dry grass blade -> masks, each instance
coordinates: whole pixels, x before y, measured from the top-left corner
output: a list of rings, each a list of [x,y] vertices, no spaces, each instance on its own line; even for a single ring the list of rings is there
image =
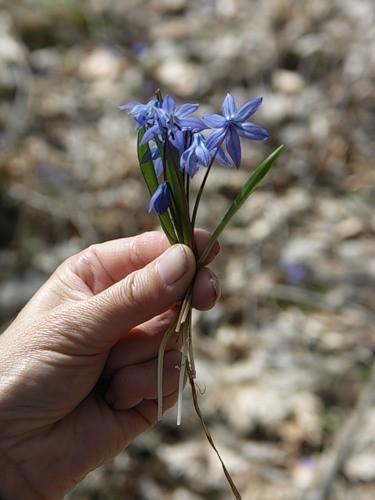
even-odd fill
[[[187,359],[188,353],[188,340],[190,333],[189,331],[191,326],[187,323],[183,323],[181,332],[182,338],[182,352],[180,368],[179,379],[178,391],[177,414],[177,426],[181,425],[182,413],[182,395],[184,387],[185,376]]]
[[[158,404],[158,420],[161,420],[163,412],[163,375],[164,359],[165,349],[168,341],[171,336],[175,331],[177,322],[177,320],[174,320],[166,331],[161,341],[158,352],[157,382]]]
[[[322,458],[314,481],[312,485],[308,490],[303,493],[299,500],[329,500],[333,484],[345,461],[349,457],[355,443],[356,438],[358,434],[357,430],[361,428],[367,411],[375,401],[375,363],[374,361],[368,381],[363,390],[356,405],[342,429],[339,431],[331,449]]]
[[[193,401],[195,410],[199,418],[207,439],[209,443],[215,452],[222,466],[223,471],[230,486],[234,496],[236,500],[241,500],[242,498],[229,472],[226,467],[222,458],[215,444],[206,424],[204,420],[199,406],[195,384],[192,372],[188,363],[187,365],[187,372],[192,392]]]

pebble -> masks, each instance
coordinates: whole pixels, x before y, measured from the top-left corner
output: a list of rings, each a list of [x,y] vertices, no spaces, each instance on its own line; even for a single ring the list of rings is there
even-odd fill
[[[299,93],[303,88],[305,84],[304,79],[301,75],[295,72],[287,70],[278,70],[273,73],[272,78],[272,82],[275,90],[287,95],[293,95]]]

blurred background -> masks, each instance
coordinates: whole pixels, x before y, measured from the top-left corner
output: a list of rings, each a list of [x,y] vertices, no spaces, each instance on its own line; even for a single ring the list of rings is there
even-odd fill
[[[375,121],[375,8],[373,0],[158,0],[0,0],[0,323],[3,328],[61,261],[93,242],[136,234],[156,227],[156,218],[147,214],[148,198],[136,164],[134,123],[117,109],[126,100],[147,101],[158,86],[181,102],[199,102],[203,113],[219,111],[224,94],[230,90],[241,103],[260,94],[265,100],[254,120],[270,131],[271,141],[244,145],[244,160],[239,172],[218,166],[211,173],[199,216],[201,226],[212,229],[256,163],[282,142],[287,148],[266,181],[243,208],[221,239],[222,252],[213,268],[222,280],[222,299],[213,311],[194,315],[194,338],[202,409],[217,444],[245,500],[375,499],[375,377],[371,373],[375,349],[374,141]],[[139,438],[127,451],[89,475],[68,498],[72,500],[130,499],[135,500],[224,500],[232,498],[216,457],[207,443],[186,388],[182,427],[176,427],[173,410],[155,429]]]

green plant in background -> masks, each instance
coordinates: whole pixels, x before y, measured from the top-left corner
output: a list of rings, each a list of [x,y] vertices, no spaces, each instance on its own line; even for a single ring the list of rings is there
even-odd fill
[[[189,246],[196,255],[197,269],[203,264],[218,238],[232,218],[245,202],[268,172],[283,149],[281,145],[256,167],[214,230],[205,250],[199,255],[195,246],[194,231],[199,204],[211,169],[215,161],[226,167],[239,168],[241,163],[241,139],[262,141],[268,139],[268,132],[261,127],[248,121],[262,103],[262,98],[258,97],[248,101],[238,109],[234,97],[228,93],[223,101],[222,114],[212,114],[199,118],[193,115],[200,105],[187,103],[177,107],[171,95],[163,98],[159,90],[154,98],[145,104],[131,102],[120,107],[121,110],[127,110],[135,122],[138,133],[137,152],[140,168],[150,194],[149,213],[154,209],[159,218],[161,226],[171,244],[182,243]],[[195,386],[195,369],[191,327],[192,297],[192,284],[185,295],[176,318],[166,331],[159,347],[158,360],[158,419],[162,417],[163,385],[163,365],[165,348],[171,335],[180,335],[182,342],[182,354],[180,370],[177,410],[177,425],[181,423],[182,394],[186,373],[192,389],[194,405],[208,439],[220,459],[225,474],[236,498],[241,498],[212,440],[199,408]],[[206,170],[195,199],[191,199],[190,182],[201,168]]]

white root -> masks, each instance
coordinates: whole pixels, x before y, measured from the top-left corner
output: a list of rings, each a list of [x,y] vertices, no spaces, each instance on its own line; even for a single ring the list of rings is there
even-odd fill
[[[184,388],[185,373],[186,369],[186,364],[188,352],[188,347],[189,325],[184,322],[181,334],[182,336],[182,353],[180,369],[179,378],[178,394],[177,409],[177,426],[181,425],[182,413],[182,396]]]
[[[176,321],[173,321],[165,333],[162,339],[159,347],[158,356],[157,379],[157,384],[158,406],[158,421],[161,420],[163,412],[163,375],[164,359],[165,349],[168,341],[171,336],[175,331],[176,325]]]

